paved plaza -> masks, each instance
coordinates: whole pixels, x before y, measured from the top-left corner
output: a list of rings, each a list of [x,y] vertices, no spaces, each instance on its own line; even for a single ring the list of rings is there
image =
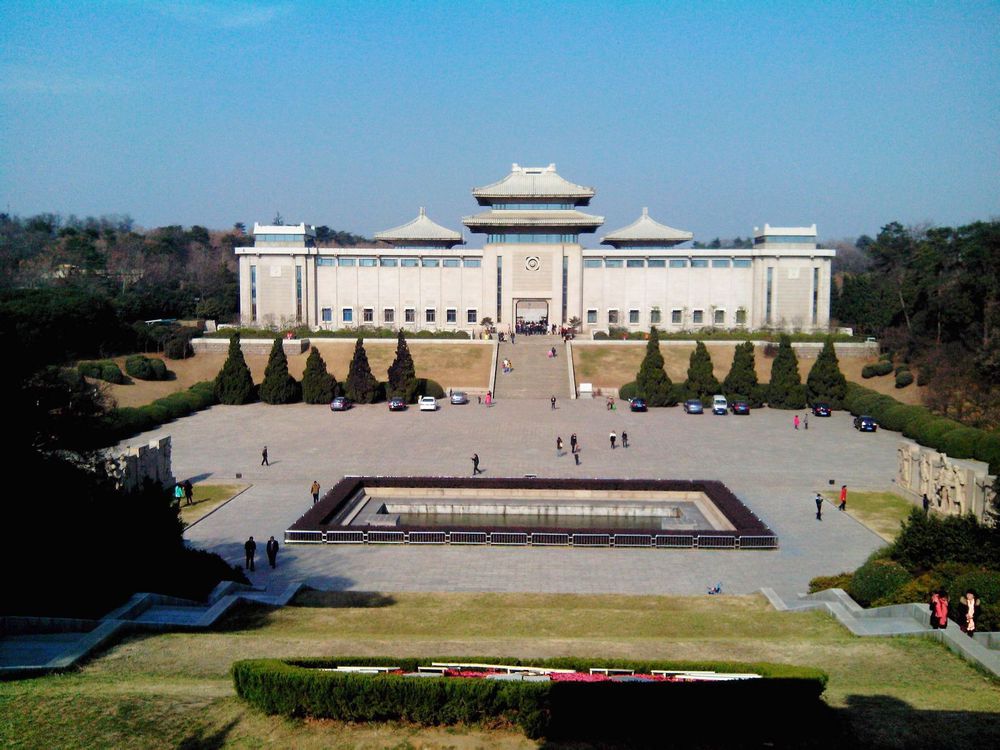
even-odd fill
[[[856,433],[846,412],[827,419],[810,418],[810,430],[793,430],[791,412],[757,409],[750,417],[686,415],[679,407],[634,414],[625,410],[607,411],[602,400],[560,401],[554,412],[546,400],[501,400],[492,407],[444,404],[438,412],[389,413],[384,403],[333,414],[325,406],[217,406],[127,441],[132,446],[165,434],[172,435],[174,475],[212,483],[233,482],[238,472],[251,488],[186,531],[188,541],[242,565],[242,544],[250,534],[258,540],[258,564],[252,582],[275,591],[298,579],[317,588],[387,591],[498,591],[657,594],[698,594],[720,581],[725,593],[745,594],[766,586],[787,597],[805,591],[811,577],[854,569],[882,543],[879,537],[828,502],[821,523],[815,520],[814,492],[846,485],[853,490],[891,488],[900,436],[892,432]],[[311,505],[310,484],[316,478],[325,492],[346,474],[469,476],[473,451],[480,455],[485,477],[519,476],[692,479],[720,479],[779,536],[781,548],[775,551],[300,545],[282,545],[276,571],[268,570],[262,544],[272,534],[281,541],[285,529]],[[571,454],[556,457],[555,436],[567,442],[574,431],[582,444],[581,465],[576,467]],[[628,431],[631,448],[610,450],[608,433]],[[261,448],[268,445],[271,466],[261,467]]]

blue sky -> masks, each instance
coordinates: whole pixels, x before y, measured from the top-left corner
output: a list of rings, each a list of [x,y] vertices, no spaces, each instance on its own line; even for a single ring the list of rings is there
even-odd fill
[[[630,223],[646,205],[653,217],[702,238],[746,236],[754,225],[816,224],[825,239],[875,233],[887,222],[957,224],[1000,216],[1000,3],[561,2],[219,2],[195,1],[26,2],[0,0],[0,209],[14,213],[130,214],[140,225],[199,224],[219,228],[282,217],[368,235],[411,219],[423,205],[438,222],[460,230],[460,217],[477,211],[469,190],[503,177],[513,162],[537,167],[554,162],[565,178],[598,189],[591,210],[607,218],[600,234]]]

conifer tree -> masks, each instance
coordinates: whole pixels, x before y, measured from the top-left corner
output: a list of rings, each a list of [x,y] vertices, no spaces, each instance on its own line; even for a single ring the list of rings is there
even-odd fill
[[[230,339],[227,359],[217,375],[215,381],[215,393],[219,403],[230,405],[241,405],[254,401],[256,397],[252,376],[241,349],[239,333],[235,333]]]
[[[402,330],[398,334],[395,359],[388,369],[388,395],[393,396],[400,396],[408,403],[412,402],[417,394],[418,383],[412,358]]]
[[[345,394],[348,398],[357,403],[373,403],[376,397],[378,384],[371,371],[366,352],[363,345],[363,339],[358,337],[345,385]]]
[[[759,390],[759,385],[755,367],[755,360],[754,347],[752,341],[745,341],[735,347],[733,362],[731,368],[722,385],[723,392],[730,401],[745,400],[757,407],[761,404],[754,404],[756,394]]]
[[[671,406],[677,403],[672,394],[672,383],[664,368],[664,360],[659,347],[659,333],[654,325],[650,331],[646,353],[636,377],[636,395],[646,400],[648,406],[653,407]]]
[[[797,358],[792,348],[790,337],[786,334],[781,334],[778,351],[772,366],[771,377],[768,393],[768,405],[773,408],[790,409],[799,409],[804,408],[806,401],[805,387],[801,383],[801,379],[798,369]]]
[[[264,379],[259,390],[260,399],[270,404],[286,404],[301,401],[301,386],[290,374],[288,370],[288,361],[283,349],[282,339],[275,338],[265,371]]]
[[[337,385],[336,378],[328,372],[327,366],[318,349],[313,346],[308,357],[301,385],[303,398],[306,403],[313,404],[329,403],[336,393]]]
[[[704,343],[698,340],[695,350],[691,354],[685,387],[690,397],[695,398],[706,399],[719,392],[720,386],[713,372],[713,367],[710,355]]]
[[[839,363],[831,337],[827,337],[822,350],[810,371],[807,380],[806,387],[808,404],[825,403],[834,409],[842,409],[847,390],[847,382],[845,377],[839,369]]]

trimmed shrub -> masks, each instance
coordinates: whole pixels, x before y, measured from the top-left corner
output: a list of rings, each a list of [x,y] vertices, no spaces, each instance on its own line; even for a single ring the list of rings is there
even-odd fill
[[[865,364],[862,369],[862,378],[869,379],[876,376],[875,368],[875,364]]]
[[[905,370],[896,374],[895,383],[895,388],[899,389],[911,385],[914,381],[914,376],[909,370]]]
[[[878,418],[879,424],[881,428],[899,432],[902,432],[907,425],[912,420],[918,420],[924,418],[927,412],[921,407],[898,404],[882,410],[881,414]]]
[[[217,376],[215,380],[215,393],[219,403],[231,405],[242,405],[255,400],[257,396],[256,391],[249,368],[246,363],[240,345],[240,337],[237,332],[230,339],[227,359]]]
[[[710,399],[712,395],[719,393],[721,387],[714,375],[711,357],[704,343],[698,340],[695,350],[691,353],[685,388],[691,398]],[[663,370],[662,357],[658,357],[660,364],[659,370]],[[667,384],[671,383],[663,371],[663,377]],[[642,392],[643,386],[638,377],[637,382]],[[658,345],[655,355],[659,355]],[[651,353],[647,351],[647,359]],[[640,377],[644,371],[640,369]],[[666,391],[669,392],[669,384]]]
[[[336,394],[337,388],[336,378],[328,372],[327,366],[318,349],[312,346],[305,368],[301,384],[303,399],[307,404],[329,404]]]
[[[919,429],[917,433],[916,438],[920,444],[938,449],[944,436],[950,431],[964,427],[959,422],[945,418],[935,417],[924,423],[923,428]]]
[[[1000,475],[1000,433],[994,432],[984,434],[982,438],[976,444],[974,459],[988,463],[990,467],[989,472],[995,475]]]
[[[865,378],[879,377],[887,375],[893,372],[893,364],[889,361],[881,361],[877,363],[865,365],[862,370],[862,377]]]
[[[265,371],[265,375],[259,389],[259,397],[265,402],[271,404],[287,404],[301,401],[301,385],[289,374],[287,357],[284,353],[282,339],[275,339],[269,357]]]
[[[398,334],[395,357],[387,372],[388,376],[388,395],[401,397],[408,403],[416,402],[418,385],[413,360],[402,330]]]
[[[902,372],[907,372],[910,370],[909,365],[904,363],[899,365],[894,368],[893,374],[898,375]]]
[[[355,348],[349,368],[348,374],[344,386],[345,395],[354,402],[359,404],[372,403],[377,400],[377,392],[378,383],[371,371],[366,352],[361,338],[357,338]]]
[[[892,560],[884,560],[880,559],[871,561],[863,565],[853,574],[848,591],[853,598],[860,604],[867,607],[873,602],[884,597],[890,596],[901,588],[909,581],[911,576],[901,564]]]
[[[441,385],[432,379],[418,378],[416,382],[415,398],[422,396],[432,396],[439,399],[445,397],[445,392]]]
[[[760,406],[765,402],[754,403],[754,393],[759,384],[756,373],[754,347],[752,343],[748,341],[737,345],[735,349],[731,368],[722,385],[723,393],[731,400],[746,399],[754,409]]]
[[[621,386],[618,390],[619,398],[623,399],[627,401],[637,397],[638,395],[638,390],[636,382],[632,381]]]
[[[838,588],[848,591],[854,573],[842,572],[842,573],[830,576],[820,576],[810,579],[808,593],[814,593],[825,590],[834,588]]]
[[[796,356],[792,348],[790,337],[786,334],[781,334],[778,352],[772,365],[768,404],[770,408],[789,409],[803,409],[806,404],[806,387],[802,385]]]
[[[150,358],[143,355],[134,355],[127,358],[125,362],[125,369],[129,376],[137,379],[149,381],[160,381],[168,379],[169,372],[164,362],[157,358]]]
[[[952,458],[973,458],[975,454],[977,443],[986,433],[975,428],[963,427],[946,432],[941,441],[941,450]]]
[[[925,515],[920,508],[914,508],[903,524],[900,533],[888,550],[890,557],[915,574],[927,571],[944,563],[972,564],[1000,568],[1000,542],[993,530],[980,524],[972,514],[956,516]]]
[[[919,441],[918,435],[936,418],[924,409],[922,414],[913,417],[908,420],[903,427],[902,434],[906,437]]]
[[[981,569],[968,572],[955,578],[948,588],[949,597],[951,601],[950,613],[953,620],[962,624],[961,618],[963,614],[959,600],[967,590],[972,589],[980,597],[981,611],[976,618],[976,627],[979,632],[1000,630],[1000,571],[995,570]]]
[[[176,360],[189,358],[194,356],[194,352],[190,337],[184,336],[177,336],[168,340],[164,346],[164,354],[167,358]]]
[[[842,409],[846,395],[846,379],[840,370],[832,339],[828,338],[824,344],[823,348],[807,377],[807,402],[811,404],[826,402],[833,409]]]
[[[114,384],[124,384],[128,381],[116,363],[110,360],[98,360],[96,361],[80,362],[77,367],[78,372],[84,376],[105,381]]]

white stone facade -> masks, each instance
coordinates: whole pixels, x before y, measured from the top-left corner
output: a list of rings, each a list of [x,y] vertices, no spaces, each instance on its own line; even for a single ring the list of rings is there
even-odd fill
[[[502,329],[511,328],[518,316],[532,319],[544,315],[549,323],[561,325],[579,317],[584,332],[620,328],[647,331],[651,324],[668,331],[722,328],[825,330],[829,324],[831,264],[835,251],[816,247],[816,226],[756,230],[753,249],[698,249],[677,246],[690,234],[650,221],[645,211],[641,220],[603,239],[608,248],[583,248],[579,235],[595,231],[604,218],[580,212],[595,191],[562,180],[551,167],[535,170],[516,166],[508,178],[473,193],[488,210],[462,220],[471,231],[487,235],[481,248],[459,247],[461,236],[429,221],[422,210],[417,220],[381,234],[387,246],[372,248],[316,248],[312,226],[254,226],[255,246],[238,248],[242,323],[255,326],[300,324],[327,329],[374,326],[415,330],[476,330],[486,316]],[[419,237],[408,238],[405,229],[413,224]],[[524,194],[537,184],[543,192]]]

